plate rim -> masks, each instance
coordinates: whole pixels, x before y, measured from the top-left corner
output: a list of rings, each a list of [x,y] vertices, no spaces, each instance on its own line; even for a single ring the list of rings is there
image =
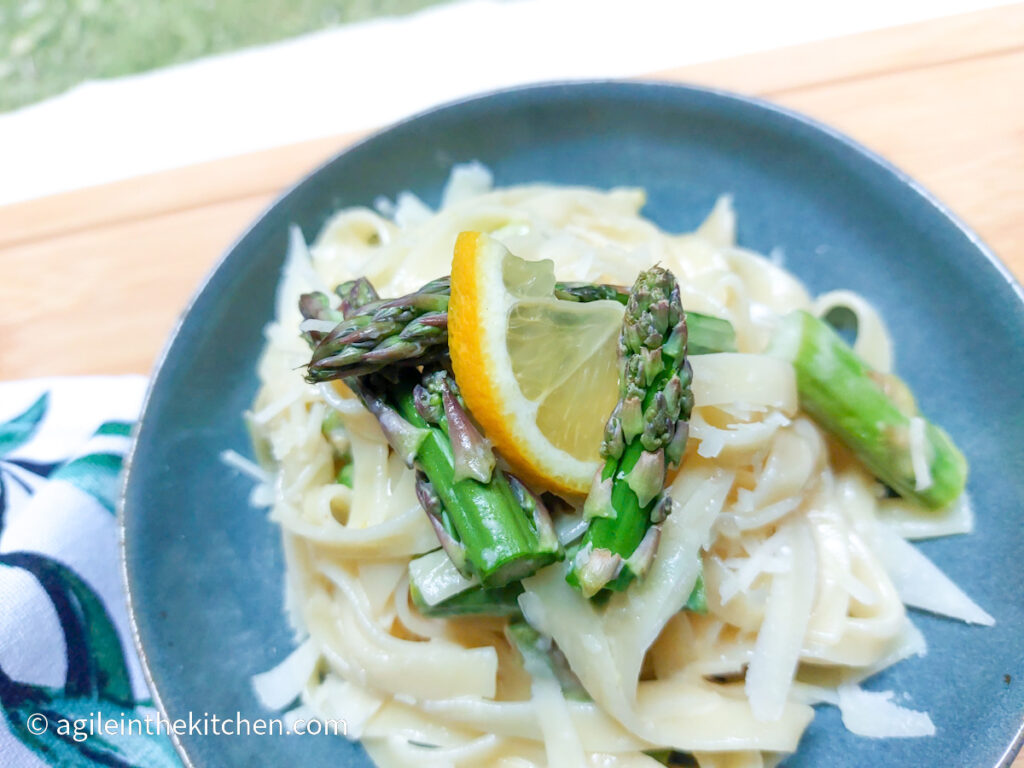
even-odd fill
[[[477,92],[431,106],[380,127],[352,143],[341,147],[278,193],[244,228],[221,253],[200,281],[179,313],[151,368],[139,415],[132,430],[130,446],[124,458],[122,477],[116,506],[120,581],[124,589],[129,631],[153,702],[164,719],[170,718],[153,677],[149,659],[140,634],[136,614],[141,605],[133,593],[127,554],[127,493],[132,480],[139,434],[145,427],[153,396],[168,357],[197,302],[237,248],[285,201],[311,180],[348,154],[357,151],[387,134],[435,114],[463,108],[479,102],[533,92],[556,92],[560,90],[634,87],[651,92],[659,90],[686,92],[758,108],[823,134],[890,175],[938,211],[974,246],[1014,293],[1020,306],[1024,309],[1024,287],[990,246],[946,204],[919,182],[886,158],[835,127],[801,112],[760,97],[720,88],[648,77],[632,79],[598,78],[548,80]],[[1012,740],[992,768],[1010,768],[1024,745],[1024,719],[1023,715]],[[171,730],[169,737],[185,768],[197,768],[178,734]]]

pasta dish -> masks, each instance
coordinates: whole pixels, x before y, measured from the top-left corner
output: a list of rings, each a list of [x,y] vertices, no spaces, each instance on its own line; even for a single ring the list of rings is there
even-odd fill
[[[912,540],[971,532],[966,461],[946,432],[920,412],[909,387],[893,373],[893,346],[882,318],[863,297],[843,289],[812,297],[775,252],[768,258],[736,245],[736,212],[724,196],[694,232],[670,235],[642,216],[644,191],[533,185],[495,188],[485,167],[456,166],[436,211],[411,194],[335,213],[310,247],[294,229],[259,369],[260,391],[248,415],[258,462],[225,456],[257,479],[252,498],[281,528],[286,559],[285,603],[298,646],[283,663],[253,680],[261,701],[294,717],[343,719],[378,766],[549,766],[762,768],[794,752],[818,705],[838,706],[845,728],[866,737],[927,737],[936,731],[929,715],[861,684],[880,670],[927,649],[907,606],[983,625],[994,621],[915,547]]]

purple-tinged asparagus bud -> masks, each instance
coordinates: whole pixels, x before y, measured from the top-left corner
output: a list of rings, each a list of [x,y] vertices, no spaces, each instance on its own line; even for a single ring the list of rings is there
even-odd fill
[[[439,424],[444,417],[444,412],[440,397],[430,391],[421,384],[417,384],[413,391],[414,406],[418,414],[429,424]]]
[[[648,309],[653,329],[663,338],[669,326],[669,315],[670,311],[668,299],[662,298],[651,304]]]
[[[429,433],[429,430],[416,427],[404,419],[393,408],[386,407],[376,414],[385,437],[391,446],[406,465],[411,468],[420,446]]]
[[[465,576],[469,577],[471,573],[467,563],[465,547],[452,536],[445,527],[443,521],[443,509],[442,504],[432,485],[422,471],[417,471],[415,489],[417,497],[428,518],[443,549],[457,569]]]
[[[471,478],[483,483],[489,483],[496,463],[490,442],[482,436],[447,386],[442,393],[442,401],[452,448],[454,463],[454,482]]]
[[[577,574],[581,591],[585,597],[590,598],[602,590],[607,584],[618,576],[622,569],[623,563],[621,556],[603,548],[589,550],[583,548],[577,555],[574,561],[574,568]]]
[[[679,466],[685,452],[689,433],[689,425],[688,421],[680,420],[676,422],[673,435],[671,439],[665,447],[665,454],[666,460],[672,468]]]
[[[600,452],[603,457],[618,459],[623,453],[625,446],[625,441],[621,421],[618,415],[618,405],[614,413],[609,418],[606,424],[605,430]]]
[[[405,316],[419,315],[424,313],[447,312],[449,298],[447,294],[428,293],[424,289],[420,290],[408,295],[385,301],[375,311],[375,316],[381,319],[399,319]]]
[[[660,541],[661,525],[653,525],[646,532],[640,543],[631,555],[623,561],[623,566],[629,569],[637,578],[641,578],[647,573],[654,561]]]
[[[418,319],[419,324],[440,330],[447,330],[448,326],[448,314],[446,311],[427,314]]]
[[[625,354],[630,351],[639,349],[643,347],[643,338],[637,324],[629,321],[628,317],[624,323],[620,337],[619,350],[620,354]]]
[[[583,520],[589,520],[596,517],[611,518],[616,517],[616,512],[612,504],[613,478],[602,479],[602,470],[598,469],[594,476],[591,487],[583,506]]]
[[[304,319],[332,322],[336,325],[344,320],[343,314],[331,306],[331,299],[326,294],[319,292],[301,294],[299,301],[299,309]],[[308,330],[301,335],[312,346],[316,346],[328,333],[321,331]]]
[[[341,284],[334,290],[341,299],[340,309],[343,315],[347,317],[355,311],[379,299],[377,292],[369,281],[365,277],[361,277]]]
[[[631,396],[622,401],[618,409],[622,432],[624,440],[628,443],[644,431],[645,425],[641,399],[635,396]]]
[[[640,439],[645,451],[656,451],[666,445],[670,440],[674,429],[675,419],[669,412],[666,398],[663,392],[657,391],[654,395],[643,415],[644,428]]]
[[[662,391],[664,396],[668,414],[674,419],[679,418],[679,412],[683,394],[683,385],[678,373],[672,375],[666,383]]]
[[[328,320],[338,317],[340,323],[340,312],[332,307],[330,297],[321,292],[306,293],[301,295],[299,301],[299,309],[304,319],[315,319]]]
[[[556,530],[547,507],[539,496],[514,475],[506,474],[509,485],[520,506],[532,516],[541,550],[548,551],[558,551],[559,543]]]
[[[620,390],[623,398],[633,396],[642,398],[646,385],[646,377],[642,355],[630,354],[624,361],[620,375]]]
[[[672,512],[674,507],[674,503],[672,498],[667,491],[663,491],[660,495],[652,508],[650,517],[652,524],[658,525],[663,522]]]
[[[681,355],[685,354],[688,338],[688,332],[684,316],[675,326],[662,348],[664,354],[670,356],[674,359],[678,359]]]
[[[407,421],[378,394],[364,384],[352,378],[349,382],[350,387],[362,401],[367,409],[376,417],[384,435],[390,445],[408,467],[413,467],[413,461],[420,446],[429,433],[429,430],[416,427]]]
[[[665,474],[665,464],[664,451],[660,449],[655,452],[643,451],[634,466],[625,476],[626,482],[630,489],[636,494],[641,508],[647,506],[663,489]]]
[[[656,378],[665,368],[661,348],[660,347],[653,349],[644,348],[641,352],[643,360],[643,368],[645,379],[645,386],[649,387],[653,384]]]

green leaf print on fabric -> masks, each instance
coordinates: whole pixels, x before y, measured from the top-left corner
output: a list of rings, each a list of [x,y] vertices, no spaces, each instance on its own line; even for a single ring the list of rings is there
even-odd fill
[[[63,689],[28,684],[14,680],[0,668],[0,705],[16,737],[48,764],[78,768],[113,766],[120,768],[181,768],[168,737],[140,732],[138,725],[134,731],[114,734],[94,733],[81,736],[89,720],[142,721],[144,715],[137,710],[122,646],[116,630],[101,601],[88,585],[67,567],[56,561],[35,553],[19,552],[0,555],[0,565],[26,570],[36,578],[51,600],[63,630],[67,657],[67,676]],[[43,715],[47,727],[41,733],[40,718],[32,715]]]
[[[131,432],[132,423],[123,421],[109,421],[103,423],[96,431],[95,435],[111,435],[129,437]]]
[[[49,405],[49,393],[47,392],[41,395],[27,410],[8,421],[0,425],[0,456],[5,456],[27,442],[34,434],[45,415]]]
[[[116,505],[120,487],[120,473],[124,459],[121,455],[109,453],[97,453],[85,455],[73,460],[56,471],[51,477],[69,482],[95,498],[113,514],[116,510]]]

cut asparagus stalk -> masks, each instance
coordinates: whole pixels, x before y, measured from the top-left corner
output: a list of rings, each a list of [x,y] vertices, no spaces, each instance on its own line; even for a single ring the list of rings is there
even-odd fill
[[[690,388],[692,373],[687,359],[687,327],[675,278],[671,273],[657,266],[639,275],[627,302],[619,343],[619,372],[620,398],[606,426],[601,452],[606,464],[597,474],[584,506],[584,515],[591,520],[566,578],[589,598],[609,590],[623,590],[634,577],[642,576],[650,566],[658,545],[660,524],[671,511],[672,500],[663,490],[666,470],[679,464],[685,447],[693,398]]]
[[[966,483],[967,462],[947,433],[921,416],[905,384],[895,376],[875,372],[843,341],[827,323],[803,311],[795,311],[784,318],[772,343],[771,353],[793,363],[801,409],[848,448],[879,479],[900,495],[931,509],[946,508],[962,494]]]
[[[523,660],[524,667],[533,677],[550,675],[558,682],[565,698],[579,701],[591,701],[590,697],[569,665],[563,654],[554,645],[550,638],[545,637],[524,621],[511,621],[506,628],[506,634],[512,644],[519,652]]]
[[[698,575],[691,593],[683,607],[683,609],[694,613],[705,614],[709,611],[706,596],[706,591],[702,568]]]
[[[409,588],[412,599],[420,613],[426,616],[445,618],[469,615],[518,616],[520,612],[517,600],[523,589],[518,581],[500,588],[489,589],[482,586],[477,578],[467,578],[460,573],[442,548],[412,560],[409,565]]]
[[[351,462],[345,464],[338,470],[335,481],[338,484],[344,485],[349,488],[353,488],[354,466]]]
[[[670,768],[700,768],[697,760],[690,754],[670,749],[658,749],[656,750],[648,750],[643,753],[647,756]]]
[[[478,585],[436,604],[432,605],[424,599],[417,584],[410,582],[410,594],[416,607],[422,615],[434,618],[451,618],[476,615],[502,617],[521,616],[517,600],[522,591],[522,586],[518,581],[499,588],[488,588]]]
[[[305,336],[316,345],[306,376],[312,382],[367,374],[392,366],[417,366],[439,360],[447,356],[447,310],[450,288],[448,277],[433,281],[413,293],[397,299],[384,301],[377,299],[372,287],[364,278],[338,286],[337,292],[343,297],[341,310],[331,308],[329,296],[319,293],[303,295],[302,306],[304,317],[335,321],[339,324],[328,333],[307,331]],[[726,320],[698,313],[686,313],[689,338],[689,354],[735,351],[735,335],[731,324]],[[629,291],[617,286],[587,283],[556,283],[555,295],[560,299],[579,302],[615,300],[625,306]]]
[[[685,312],[688,335],[687,355],[696,355],[736,351],[736,341],[734,329],[728,320],[695,312]]]
[[[410,587],[416,589],[425,604],[432,606],[439,604],[452,597],[479,586],[479,580],[474,577],[467,577],[458,570],[443,549],[437,549],[410,560],[408,568]]]
[[[515,478],[494,466],[489,447],[476,431],[464,410],[453,377],[446,370],[440,369],[423,375],[405,375],[389,387],[389,394],[399,415],[411,428],[424,431],[425,435],[416,447],[413,461],[419,472],[417,493],[422,504],[430,516],[443,547],[464,574],[477,576],[485,587],[500,587],[527,576],[561,557],[562,552],[549,516],[542,503]]]

